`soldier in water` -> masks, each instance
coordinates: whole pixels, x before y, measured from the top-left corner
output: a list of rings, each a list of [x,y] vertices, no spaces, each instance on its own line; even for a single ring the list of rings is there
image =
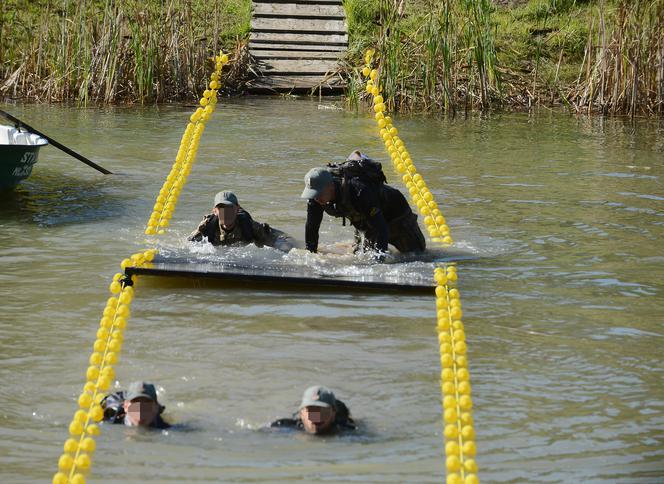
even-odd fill
[[[188,237],[188,241],[201,241],[206,237],[208,242],[215,246],[246,245],[252,243],[259,247],[268,246],[286,252],[290,251],[295,245],[292,239],[282,231],[272,228],[268,224],[256,222],[247,211],[241,207],[235,194],[229,191],[223,191],[216,194],[212,213],[205,216],[203,220],[195,231]]]
[[[166,429],[170,427],[168,423],[162,419],[161,415],[166,408],[158,402],[156,389],[153,384],[140,381],[136,381],[131,384],[126,392],[122,391],[113,393],[108,395],[101,401],[101,405],[104,410],[104,421],[130,426],[147,427],[159,429]]]
[[[270,428],[292,429],[316,435],[337,433],[346,430],[355,430],[356,426],[346,405],[342,401],[337,399],[332,391],[322,386],[311,386],[305,390],[298,411],[290,418],[278,419],[270,424]]]
[[[318,249],[319,230],[324,213],[349,220],[356,230],[355,252],[366,250],[375,251],[377,261],[383,261],[389,243],[401,252],[420,252],[426,249],[425,239],[417,222],[417,217],[400,191],[386,184],[380,163],[375,162],[359,151],[354,151],[343,164],[331,164],[324,168],[313,168],[305,176],[305,188],[301,197],[308,200],[305,230],[306,248],[313,253]]]

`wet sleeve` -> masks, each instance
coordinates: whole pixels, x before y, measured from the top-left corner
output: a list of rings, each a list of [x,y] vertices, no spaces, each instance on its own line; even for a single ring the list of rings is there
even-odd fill
[[[254,242],[259,248],[266,245],[272,247],[274,244],[277,235],[273,233],[273,231],[269,225],[257,222],[252,219],[251,223],[252,227],[252,231]]]
[[[323,216],[324,211],[322,206],[310,199],[307,205],[307,218],[305,226],[305,241],[307,250],[311,252],[317,252],[319,237],[319,231]]]
[[[296,419],[288,418],[284,418],[276,420],[269,425],[270,428],[298,428],[298,422]]]
[[[198,226],[197,229],[190,234],[187,239],[189,241],[202,241],[206,227],[209,221],[210,217],[206,216],[203,220]]]
[[[348,419],[340,425],[342,427],[349,430],[356,430],[357,428],[357,426],[352,418],[348,417]]]
[[[275,229],[271,227],[273,238],[273,242],[270,246],[283,252],[288,252],[296,246],[295,242],[289,235],[282,231]]]
[[[358,184],[356,188],[354,204],[356,209],[364,215],[369,225],[374,231],[376,235],[376,248],[382,252],[386,252],[388,247],[389,233],[388,225],[380,205],[380,199],[379,194],[375,188],[362,184]]]

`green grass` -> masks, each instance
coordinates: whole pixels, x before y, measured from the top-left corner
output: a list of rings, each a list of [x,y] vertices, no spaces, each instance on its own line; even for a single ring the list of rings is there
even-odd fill
[[[361,56],[365,50],[371,46],[379,32],[380,13],[379,0],[343,0],[342,2],[346,12],[349,36],[349,44],[350,53]]]
[[[479,107],[488,108],[499,90],[494,35],[490,22],[493,8],[489,0],[448,0],[440,1],[426,0],[406,2],[403,11],[395,10],[395,2],[386,0],[363,1],[346,0],[345,4],[349,17],[350,54],[353,62],[361,64],[362,53],[367,46],[375,46],[379,53],[380,76],[389,108],[399,110],[456,110],[460,105],[465,109]]]
[[[499,61],[504,70],[518,73],[523,76],[532,76],[534,82],[538,80],[551,88],[556,84],[564,85],[574,81],[578,73],[578,67],[583,59],[588,33],[590,16],[588,7],[568,1],[565,8],[561,6],[547,10],[547,1],[529,2],[525,7],[510,9],[498,9],[494,16]],[[534,78],[536,67],[538,78]]]

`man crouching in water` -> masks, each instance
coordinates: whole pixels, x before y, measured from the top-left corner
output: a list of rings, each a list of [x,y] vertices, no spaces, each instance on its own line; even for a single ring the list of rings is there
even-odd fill
[[[355,430],[356,426],[347,407],[342,401],[337,399],[332,391],[322,386],[312,386],[305,390],[298,412],[291,418],[283,418],[271,423],[269,428],[285,428],[305,431],[306,433],[318,435],[323,434],[332,434],[344,430]]]
[[[258,247],[269,246],[284,252],[290,251],[295,245],[290,237],[282,231],[273,228],[268,225],[254,221],[250,214],[241,207],[235,194],[229,191],[223,191],[216,194],[212,213],[206,216],[195,231],[188,237],[188,241],[202,241],[205,236],[210,244],[217,246],[242,245],[253,243]]]
[[[373,258],[379,262],[384,262],[389,243],[401,252],[423,252],[426,248],[425,239],[417,222],[417,218],[403,194],[397,189],[388,185],[380,163],[374,161],[356,149],[342,164],[329,164],[323,168],[313,168],[304,176],[305,187],[300,198],[308,199],[305,229],[306,248],[311,252],[317,252],[320,228],[324,213],[339,218],[348,219],[355,228],[355,241],[354,252],[370,251],[374,252]]]

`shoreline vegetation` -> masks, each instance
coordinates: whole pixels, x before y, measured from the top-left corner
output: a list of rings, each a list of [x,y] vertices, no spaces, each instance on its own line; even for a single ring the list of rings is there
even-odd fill
[[[343,0],[349,26],[349,49],[345,64],[348,75],[346,98],[350,108],[369,103],[359,71],[366,48],[377,48],[380,74],[389,111],[457,114],[472,111],[517,110],[562,106],[574,113],[662,117],[664,106],[664,0]],[[157,103],[195,100],[213,63],[209,59],[223,47],[234,58],[223,78],[223,94],[241,94],[250,69],[247,45],[250,28],[251,1],[247,0],[39,0],[6,0],[0,3],[0,99],[16,99],[34,102],[76,102],[80,104]]]
[[[389,0],[344,0],[349,22],[351,59],[361,58],[364,49],[375,45],[380,54],[381,77],[389,110],[457,113],[473,110],[510,109],[531,109],[538,106],[564,106],[573,113],[663,116],[664,109],[664,0],[467,0],[439,0],[417,1]],[[364,96],[362,82],[357,74],[351,78],[349,93],[351,103],[358,103]]]
[[[196,99],[205,88],[206,79],[214,66],[212,59],[222,46],[228,51],[242,51],[243,40],[248,36],[252,2],[244,0],[5,0],[0,3],[0,98],[20,98],[38,102],[116,103],[158,103]],[[228,66],[232,79],[238,76],[237,70],[243,66],[237,64]]]

